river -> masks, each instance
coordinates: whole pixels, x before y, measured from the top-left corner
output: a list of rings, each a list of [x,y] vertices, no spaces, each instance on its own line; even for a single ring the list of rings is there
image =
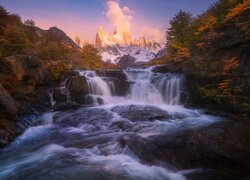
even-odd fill
[[[30,127],[12,143],[0,152],[0,179],[99,179],[105,179],[121,180],[125,179],[144,180],[182,180],[186,179],[196,172],[203,171],[199,168],[191,169],[179,169],[172,166],[170,162],[165,158],[156,158],[160,156],[152,156],[149,152],[153,151],[157,152],[159,149],[150,146],[148,150],[144,143],[149,141],[157,137],[169,137],[181,131],[190,130],[195,130],[222,121],[224,118],[205,114],[201,109],[189,109],[184,107],[182,97],[182,93],[186,90],[183,86],[185,78],[182,74],[169,74],[153,73],[152,68],[142,69],[131,68],[124,71],[130,86],[129,91],[123,96],[118,96],[117,88],[110,77],[99,77],[94,71],[79,71],[80,75],[86,77],[89,89],[89,93],[88,98],[91,99],[91,105],[82,107],[72,110],[44,113],[38,116],[29,116],[24,120],[32,122]],[[206,177],[201,175],[200,179]]]

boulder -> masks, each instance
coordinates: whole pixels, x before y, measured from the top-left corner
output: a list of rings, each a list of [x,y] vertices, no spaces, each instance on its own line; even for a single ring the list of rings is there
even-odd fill
[[[70,93],[77,93],[88,94],[88,84],[86,78],[83,76],[78,76],[70,78],[66,85],[66,86]]]
[[[205,170],[211,170],[224,179],[233,179],[241,177],[250,177],[250,143],[249,139],[250,135],[250,124],[248,120],[245,121],[235,120],[233,121],[225,121],[208,126],[201,129],[196,129],[180,131],[176,133],[165,135],[153,135],[147,138],[134,134],[130,134],[122,138],[121,143],[126,145],[141,159],[146,163],[153,164],[156,162],[161,162],[170,168],[176,170],[201,168]]]
[[[70,110],[66,112],[57,113],[54,117],[54,122],[59,125],[63,127],[78,127],[81,125],[86,124],[84,125],[90,124],[92,128],[93,126],[93,131],[96,130],[101,129],[102,127],[102,123],[109,123],[112,118],[113,118],[113,114],[110,112],[104,109],[98,108],[79,108],[81,109],[74,110]]]
[[[123,106],[117,106],[111,109],[111,111],[116,113],[123,118],[127,119],[134,122],[139,121],[146,121],[163,120],[167,120],[171,119],[171,117],[167,112],[162,110],[159,108],[154,106],[144,105],[125,105]]]
[[[54,109],[58,110],[58,108],[61,109],[65,109],[68,107],[72,108],[73,104],[79,104],[87,104],[87,100],[88,102],[86,95],[88,95],[88,84],[86,78],[83,76],[73,76],[68,78],[62,83],[65,84],[60,86],[62,87],[58,87],[53,90],[53,97],[56,102]]]
[[[81,105],[77,103],[71,102],[56,102],[56,103],[53,108],[54,111],[63,111],[71,109],[76,109],[80,107]]]
[[[66,87],[69,92],[73,102],[75,102],[81,104],[85,104],[86,102],[86,95],[87,95],[89,91],[88,87],[88,83],[85,77],[83,76],[77,76],[75,77],[71,77],[67,82]]]
[[[129,54],[127,55],[122,56],[122,57],[118,63],[118,64],[121,68],[125,68],[130,67],[134,65],[135,65],[136,59],[130,55]]]

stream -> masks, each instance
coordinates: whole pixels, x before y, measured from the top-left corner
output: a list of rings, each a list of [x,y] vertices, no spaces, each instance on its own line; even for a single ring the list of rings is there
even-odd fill
[[[167,158],[158,158],[164,155],[151,155],[158,152],[157,147],[164,138],[172,136],[182,131],[199,129],[221,121],[224,118],[205,114],[201,109],[189,109],[184,107],[182,98],[182,94],[185,90],[184,85],[185,77],[180,74],[164,74],[152,72],[152,68],[142,69],[131,68],[124,71],[130,86],[128,92],[123,96],[119,96],[118,89],[111,78],[98,76],[94,71],[79,71],[80,75],[86,77],[88,83],[89,93],[88,98],[91,99],[91,106],[85,106],[72,110],[44,113],[39,116],[26,117],[34,123],[21,135],[5,149],[0,150],[0,179],[72,179],[121,180],[125,179],[140,180],[178,180],[191,179],[192,175],[203,170],[199,168],[191,169],[180,169],[175,167],[169,162]],[[198,179],[206,179],[206,175],[201,174]],[[157,142],[157,145],[147,146],[151,142]],[[165,153],[159,150],[159,153]]]

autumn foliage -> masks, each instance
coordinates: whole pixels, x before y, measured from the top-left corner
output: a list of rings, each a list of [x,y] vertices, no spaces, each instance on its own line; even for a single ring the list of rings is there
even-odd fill
[[[229,107],[250,116],[250,71],[249,57],[250,23],[250,0],[219,0],[212,5],[204,12],[194,18],[189,12],[182,11],[178,12],[170,22],[170,28],[167,29],[166,35],[166,45],[167,53],[165,56],[155,60],[155,63],[170,63],[180,64],[176,69],[189,73],[210,79],[208,83],[198,83],[196,88],[197,94],[202,99],[203,104],[210,103],[222,107]]]
[[[231,74],[238,69],[239,69],[239,67],[240,65],[238,60],[234,57],[233,58],[226,60],[224,60],[223,65],[223,74],[226,75]]]

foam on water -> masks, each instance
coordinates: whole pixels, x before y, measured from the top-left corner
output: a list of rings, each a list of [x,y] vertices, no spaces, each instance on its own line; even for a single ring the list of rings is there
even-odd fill
[[[136,154],[124,143],[122,138],[128,135],[136,135],[146,139],[152,137],[159,135],[166,135],[188,129],[188,130],[207,126],[213,123],[220,121],[218,117],[206,115],[200,110],[192,109],[188,109],[181,105],[182,83],[184,79],[183,75],[152,73],[152,67],[145,69],[129,69],[124,71],[130,84],[130,90],[128,94],[122,97],[116,96],[116,88],[112,79],[98,76],[94,71],[79,71],[80,75],[85,76],[87,80],[89,89],[89,94],[92,98],[94,107],[82,108],[65,112],[51,113],[47,113],[43,114],[37,118],[38,124],[29,128],[8,147],[0,152],[0,179],[16,179],[27,176],[27,179],[34,179],[39,172],[44,172],[43,176],[54,180],[59,175],[65,175],[65,177],[83,177],[87,179],[90,177],[103,177],[111,179],[158,180],[184,180],[185,171],[179,172],[170,171],[156,164],[152,166],[144,164]],[[140,105],[140,107],[151,107],[166,111],[171,118],[167,119],[147,121],[139,120],[134,122],[119,115],[111,109],[119,105],[127,106],[132,105]],[[67,94],[66,86],[64,90]]]

